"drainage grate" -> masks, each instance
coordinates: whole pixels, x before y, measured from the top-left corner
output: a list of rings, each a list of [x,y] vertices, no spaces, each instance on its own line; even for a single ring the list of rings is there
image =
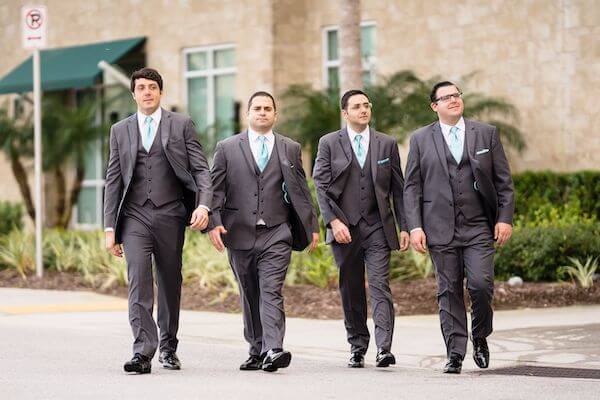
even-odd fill
[[[600,379],[600,369],[571,368],[555,367],[534,366],[523,365],[519,366],[509,367],[476,372],[477,374],[484,375],[510,375],[527,376],[542,377],[565,378],[596,379]]]

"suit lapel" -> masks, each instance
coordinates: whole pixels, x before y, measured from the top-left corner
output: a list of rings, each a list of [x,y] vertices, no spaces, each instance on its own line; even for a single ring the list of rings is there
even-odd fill
[[[256,174],[257,169],[255,165],[254,158],[251,151],[250,146],[248,135],[248,130],[240,134],[239,145],[241,149],[243,155],[247,163],[249,169]]]
[[[344,170],[349,166],[352,160],[353,156],[353,152],[347,130],[346,128],[342,128],[339,132],[338,135],[340,143],[341,146],[347,159],[347,163],[345,167],[342,169]]]
[[[276,147],[279,161],[282,171],[289,167],[293,165],[288,161],[287,152],[287,144],[281,139],[280,134],[274,133],[275,141],[275,147]]]
[[[475,149],[476,135],[477,131],[476,131],[475,127],[470,120],[465,119],[465,138],[468,155],[469,160],[474,160]]]
[[[449,180],[449,174],[447,162],[446,160],[444,147],[445,145],[443,136],[439,122],[436,122],[432,128],[432,135],[436,150],[439,160],[442,165],[446,176]]]
[[[137,113],[131,116],[127,124],[128,131],[130,144],[130,149],[131,163],[132,167],[135,166],[138,151],[139,143],[139,128],[137,120]]]
[[[162,109],[162,113],[160,125],[160,135],[162,146],[166,153],[166,149],[170,135],[171,131],[171,116],[170,112],[166,111],[167,110]]]
[[[370,141],[369,148],[367,153],[368,155],[370,150],[371,171],[374,187],[376,183],[377,168],[378,164],[377,163],[379,156],[379,145],[380,147],[379,139],[379,135],[376,131],[371,129],[370,136]]]

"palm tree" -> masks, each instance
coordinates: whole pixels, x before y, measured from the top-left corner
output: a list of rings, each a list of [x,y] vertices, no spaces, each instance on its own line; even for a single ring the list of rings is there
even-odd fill
[[[0,147],[4,153],[10,164],[11,170],[16,181],[23,199],[27,213],[33,221],[35,218],[35,210],[27,177],[27,172],[22,161],[23,158],[29,158],[33,157],[33,131],[29,118],[20,123],[9,117],[6,109],[0,109]]]
[[[85,173],[84,158],[89,145],[102,137],[106,129],[95,124],[96,104],[89,102],[85,102],[77,107],[66,107],[58,99],[49,97],[44,100],[43,105],[42,131],[44,132],[42,140],[43,155],[42,166],[45,173],[50,174],[53,179],[52,189],[56,200],[54,209],[49,212],[51,217],[47,223],[49,227],[67,227],[70,221],[73,207],[78,199]],[[33,131],[30,117],[19,123],[8,117],[3,109],[0,113],[0,145],[10,162],[12,171],[19,188],[29,216],[34,220],[36,211],[31,197],[31,193],[23,160],[33,158]],[[68,179],[68,173],[73,168],[74,174],[73,179]],[[72,182],[70,190],[68,186],[68,181]]]
[[[65,107],[62,102],[49,98],[45,104],[42,123],[45,134],[43,138],[43,170],[53,176],[55,196],[55,209],[49,214],[53,217],[47,225],[67,228],[70,222],[73,208],[78,199],[85,173],[85,157],[91,144],[100,139],[107,130],[105,126],[98,126],[95,122],[97,104],[92,101],[85,101],[76,107]],[[67,174],[72,168],[74,172],[70,190],[67,184]]]
[[[336,88],[332,88],[320,91],[314,90],[308,85],[291,85],[284,93],[282,97],[282,103],[285,104],[283,113],[286,117],[280,125],[282,131],[293,138],[299,141],[305,147],[309,148],[311,153],[311,161],[315,158],[320,137],[324,134],[339,129],[340,125],[339,95]]]

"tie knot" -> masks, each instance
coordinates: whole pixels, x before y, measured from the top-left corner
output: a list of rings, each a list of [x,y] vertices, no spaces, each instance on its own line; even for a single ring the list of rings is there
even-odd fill
[[[146,116],[145,118],[145,122],[146,124],[150,124],[153,120],[154,119],[150,116]]]
[[[261,143],[265,143],[267,139],[264,135],[260,135],[259,134],[258,139]]]
[[[455,126],[452,126],[450,129],[450,134],[454,136],[458,136],[457,135],[459,128]]]
[[[360,143],[361,142],[363,138],[362,134],[357,134],[354,139],[354,140],[356,143]]]

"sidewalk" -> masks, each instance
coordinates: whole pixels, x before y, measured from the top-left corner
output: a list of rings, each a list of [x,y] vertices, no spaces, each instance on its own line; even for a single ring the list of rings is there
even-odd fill
[[[0,289],[0,383],[6,399],[35,398],[79,398],[84,391],[84,398],[127,398],[127,394],[147,393],[148,398],[308,398],[348,398],[360,392],[360,398],[465,398],[475,389],[487,399],[538,398],[597,398],[600,391],[600,306],[504,311],[495,313],[495,333],[490,337],[491,369],[479,370],[472,360],[470,347],[460,376],[448,376],[440,373],[446,358],[437,315],[398,317],[396,321],[393,349],[398,365],[387,369],[374,368],[375,349],[373,342],[366,359],[368,367],[360,372],[344,367],[349,355],[342,320],[326,320],[288,319],[285,347],[293,353],[292,367],[274,374],[241,372],[236,369],[246,356],[247,346],[243,340],[241,315],[185,311],[181,313],[179,354],[185,368],[179,372],[163,371],[155,360],[151,376],[130,377],[121,372],[122,363],[130,356],[131,336],[128,325],[126,300],[84,292],[69,292],[17,289]],[[70,390],[64,387],[67,378]],[[563,376],[557,379],[543,376]]]

